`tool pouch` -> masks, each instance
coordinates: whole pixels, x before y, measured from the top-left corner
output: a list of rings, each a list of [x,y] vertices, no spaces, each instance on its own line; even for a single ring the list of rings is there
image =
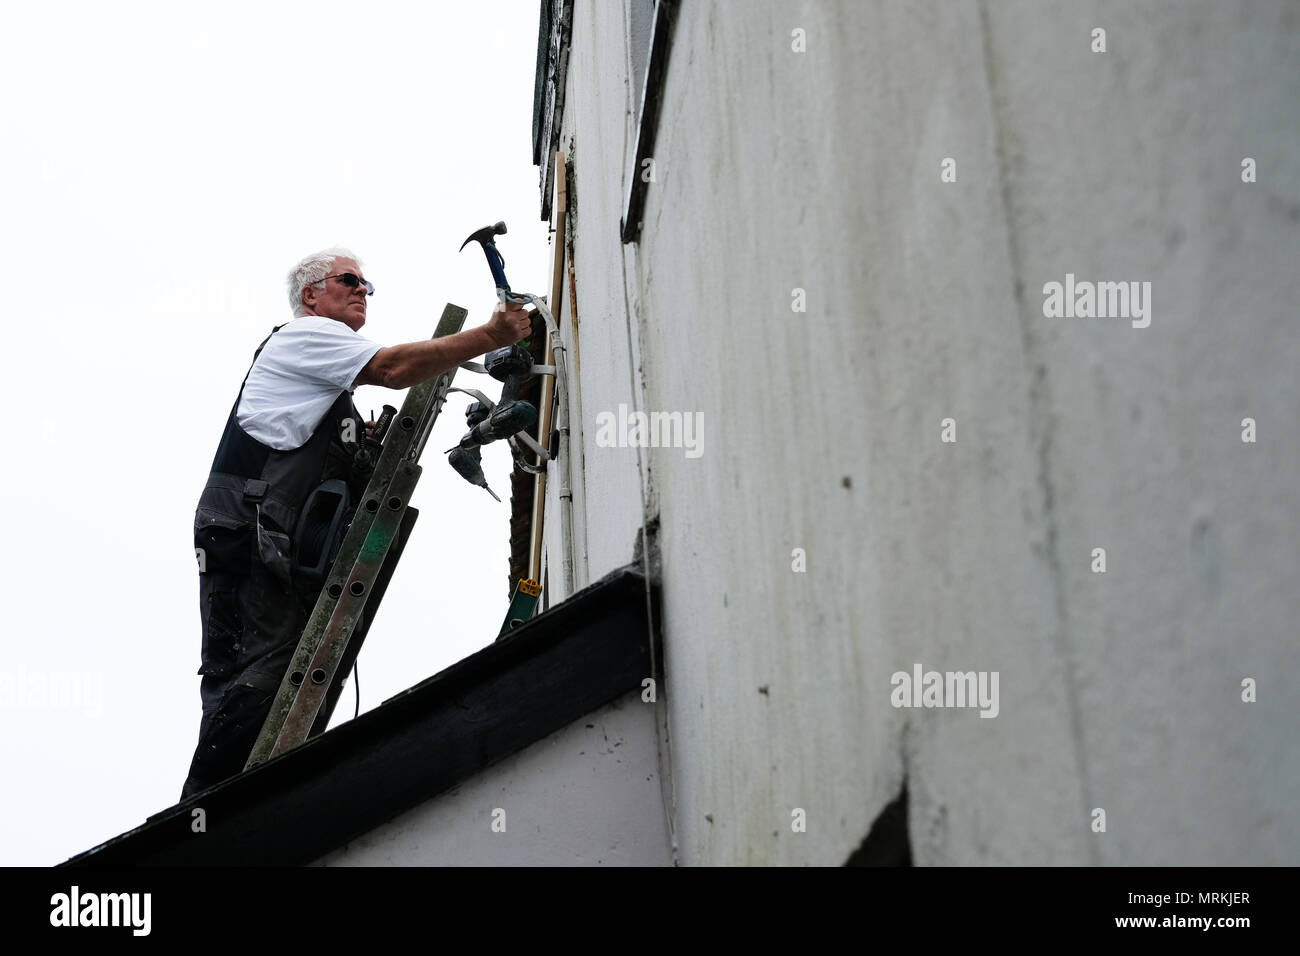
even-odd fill
[[[299,514],[294,545],[294,571],[308,580],[322,581],[328,573],[349,525],[352,513],[351,496],[347,483],[341,479],[331,479],[324,482],[311,492]]]

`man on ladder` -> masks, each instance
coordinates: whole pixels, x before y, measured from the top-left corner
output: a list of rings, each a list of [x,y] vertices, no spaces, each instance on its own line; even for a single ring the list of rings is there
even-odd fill
[[[368,428],[352,403],[352,390],[368,383],[400,390],[440,375],[475,356],[521,341],[531,330],[531,314],[523,305],[506,301],[485,325],[441,338],[382,347],[358,334],[366,319],[367,300],[374,290],[351,251],[334,248],[306,257],[288,275],[288,292],[295,319],[275,329],[260,345],[230,413],[195,513],[194,536],[200,574],[202,713],[199,738],[181,800],[241,771],[263,724],[318,595],[320,583],[295,567],[294,540],[301,508],[314,489],[329,480],[345,481],[355,501],[362,496],[367,479],[358,450]]]

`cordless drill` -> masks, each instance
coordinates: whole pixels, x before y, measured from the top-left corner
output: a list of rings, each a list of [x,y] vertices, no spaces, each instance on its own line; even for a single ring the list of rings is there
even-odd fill
[[[500,500],[488,485],[481,468],[481,446],[531,428],[536,424],[538,412],[530,402],[515,397],[529,377],[533,362],[531,354],[517,345],[511,345],[488,353],[485,357],[484,366],[488,374],[503,383],[500,401],[490,412],[481,402],[473,402],[465,411],[469,430],[450,452],[449,460],[453,468],[472,484],[485,488],[496,500]]]

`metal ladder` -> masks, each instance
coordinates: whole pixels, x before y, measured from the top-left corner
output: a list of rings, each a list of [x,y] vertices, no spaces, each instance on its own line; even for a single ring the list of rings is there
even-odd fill
[[[346,679],[419,511],[407,507],[423,469],[418,463],[455,376],[456,368],[412,387],[385,435],[380,457],[332,566],[244,769],[250,769],[300,744],[326,727]],[[446,305],[433,338],[447,337],[461,330],[467,316],[467,310],[452,304]]]

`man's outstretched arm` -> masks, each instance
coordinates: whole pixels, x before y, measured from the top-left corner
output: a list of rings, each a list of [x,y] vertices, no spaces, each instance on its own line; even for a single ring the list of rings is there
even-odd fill
[[[494,310],[491,319],[484,325],[448,336],[381,348],[362,369],[352,387],[371,384],[397,389],[406,388],[437,376],[467,361],[494,349],[514,344],[527,336],[531,329],[531,313],[521,304],[507,302],[505,310]]]

